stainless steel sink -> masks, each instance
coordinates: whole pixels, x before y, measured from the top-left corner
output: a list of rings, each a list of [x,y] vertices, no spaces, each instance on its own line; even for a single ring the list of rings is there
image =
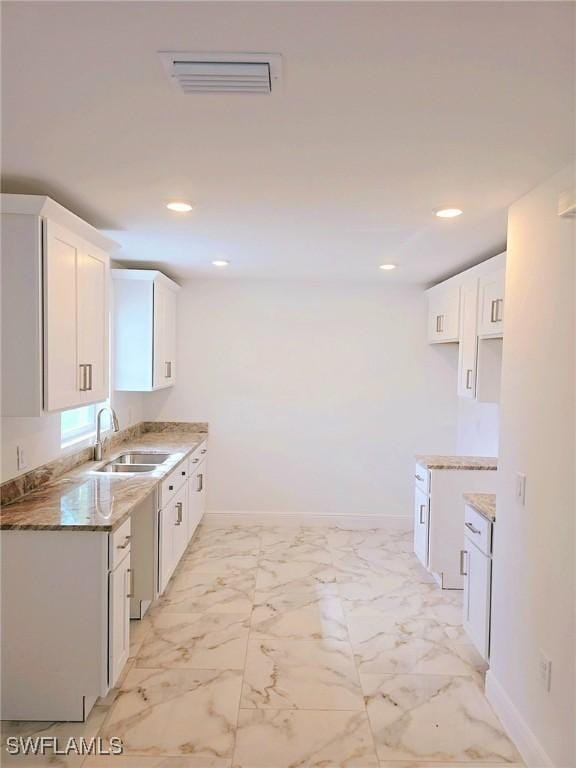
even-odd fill
[[[128,452],[117,457],[113,463],[118,464],[135,465],[139,464],[154,465],[158,465],[164,463],[169,458],[170,454],[166,453],[144,452]]]
[[[107,473],[141,473],[152,472],[154,469],[154,465],[117,463],[118,462],[111,462],[100,467],[96,472]]]

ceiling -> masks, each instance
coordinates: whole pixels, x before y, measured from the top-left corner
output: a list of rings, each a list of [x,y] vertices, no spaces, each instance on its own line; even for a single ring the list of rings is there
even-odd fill
[[[574,123],[574,4],[561,2],[75,2],[3,2],[2,78],[3,94],[3,191],[49,194],[121,243],[120,259],[159,267],[176,277],[215,276],[212,259],[229,259],[226,277],[353,280],[431,283],[504,248],[507,206],[571,159]],[[283,89],[277,99],[261,95],[183,95],[170,85],[157,52],[163,50],[273,52],[283,56]],[[431,210],[445,204],[464,208],[464,215],[454,220],[437,220]],[[192,201],[195,211],[185,215],[168,212],[164,204],[172,199]],[[383,273],[377,266],[385,261],[399,264],[397,271]]]

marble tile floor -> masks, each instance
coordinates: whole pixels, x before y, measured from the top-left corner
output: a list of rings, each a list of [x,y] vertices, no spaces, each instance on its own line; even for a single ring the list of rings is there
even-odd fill
[[[98,701],[86,724],[3,723],[3,735],[39,735],[121,737],[125,750],[121,757],[9,757],[3,750],[2,766],[64,766],[68,768],[431,768],[477,766],[492,768],[523,764],[483,694],[484,665],[461,628],[461,592],[440,591],[412,555],[410,533],[390,531],[349,531],[331,528],[199,527],[168,588],[142,622],[132,622],[130,658],[117,688]]]

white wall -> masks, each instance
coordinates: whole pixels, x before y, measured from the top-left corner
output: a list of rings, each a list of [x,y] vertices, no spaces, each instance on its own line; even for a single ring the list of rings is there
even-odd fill
[[[499,405],[495,403],[485,403],[458,397],[458,406],[457,453],[467,455],[492,456],[498,456],[499,448]]]
[[[456,431],[456,364],[447,351],[429,346],[426,341],[426,300],[418,288],[258,281],[224,280],[188,282],[178,296],[179,332],[177,386],[150,396],[147,417],[204,420],[210,421],[211,447],[208,508],[213,511],[255,511],[411,515],[413,502],[413,454],[417,451],[454,451]]]
[[[532,766],[552,764],[561,768],[576,765],[575,657],[575,469],[575,271],[574,224],[557,216],[558,195],[574,183],[573,172],[568,169],[528,194],[510,209],[506,285],[506,325],[503,355],[499,481],[494,560],[494,583],[490,696],[513,729],[530,748],[525,750]],[[537,675],[540,648],[552,659],[552,688],[546,693]],[[525,509],[515,500],[515,478],[518,471],[527,475]]]

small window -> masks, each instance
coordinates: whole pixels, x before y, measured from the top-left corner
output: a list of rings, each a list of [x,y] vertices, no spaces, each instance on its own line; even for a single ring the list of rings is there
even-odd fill
[[[61,412],[61,447],[73,443],[78,442],[95,434],[96,426],[96,416],[100,408],[107,403],[99,403]]]

